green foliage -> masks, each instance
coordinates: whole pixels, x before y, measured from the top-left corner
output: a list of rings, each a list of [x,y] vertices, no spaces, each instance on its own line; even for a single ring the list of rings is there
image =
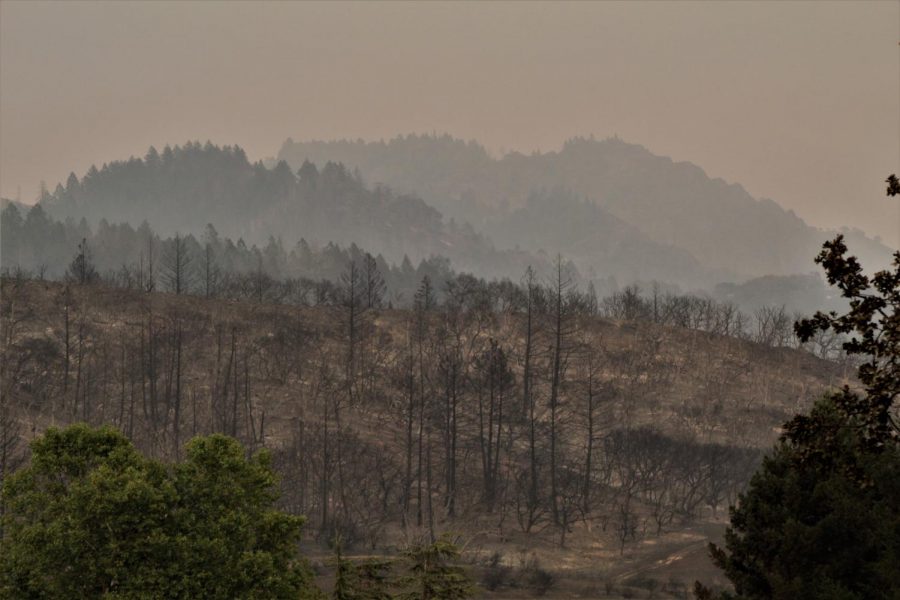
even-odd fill
[[[710,545],[713,560],[734,584],[738,598],[835,598],[856,599],[897,598],[900,591],[900,525],[900,446],[895,445],[881,452],[871,452],[863,442],[857,420],[849,421],[832,399],[819,401],[808,417],[813,426],[835,432],[827,448],[814,455],[805,454],[802,446],[788,439],[782,442],[765,461],[731,515],[731,524],[725,539],[727,551]],[[869,484],[861,486],[848,472],[861,474]]]
[[[393,598],[390,591],[395,582],[391,576],[393,563],[388,560],[369,559],[359,563],[355,563],[344,556],[341,543],[338,539],[335,544],[335,581],[332,596],[333,600],[389,600]]]
[[[403,552],[409,563],[409,576],[404,580],[406,591],[398,597],[406,600],[457,600],[473,597],[474,589],[461,566],[453,564],[459,557],[459,550],[447,534],[429,544],[421,543],[412,545]]]
[[[858,420],[865,443],[874,450],[889,443],[897,443],[899,430],[890,410],[900,390],[900,252],[895,252],[892,270],[881,271],[868,278],[855,257],[849,256],[841,235],[827,243],[815,262],[823,264],[829,283],[838,287],[850,304],[850,310],[841,316],[833,311],[827,314],[819,312],[811,319],[799,321],[795,326],[796,332],[801,341],[809,341],[817,331],[832,331],[851,336],[842,346],[848,354],[864,357],[864,361],[858,369],[858,376],[865,389],[865,395],[860,397],[845,386],[835,400],[841,411]],[[810,427],[807,417],[799,416],[786,425],[787,436],[813,449],[817,447],[817,438],[821,438],[822,431]]]
[[[850,309],[844,315],[819,313],[794,325],[798,337],[805,342],[818,332],[831,330],[849,337],[843,346],[846,353],[864,358],[857,374],[865,392],[860,395],[847,386],[816,404],[809,415],[799,415],[787,423],[779,446],[765,461],[731,513],[731,526],[725,534],[726,549],[710,545],[711,556],[735,586],[736,596],[724,593],[719,598],[854,599],[900,598],[900,469],[900,430],[895,420],[894,405],[900,390],[900,252],[895,253],[893,267],[868,277],[855,257],[849,256],[841,235],[826,244],[816,261],[824,267],[829,283],[838,287],[849,302]],[[694,591],[698,599],[713,599],[715,595],[698,583]],[[889,196],[900,192],[896,176],[887,179]]]
[[[332,595],[333,600],[460,600],[472,597],[474,589],[462,567],[455,564],[459,557],[459,550],[447,534],[432,543],[420,543],[412,545],[403,552],[403,564],[406,574],[394,575],[393,570],[400,563],[388,560],[370,559],[356,563],[344,556],[340,540],[336,540],[334,547],[335,580]]]
[[[83,424],[61,429],[52,428],[32,443],[32,464],[6,479],[3,490],[4,513],[0,559],[0,597],[17,598],[290,598],[318,596],[304,564],[296,552],[303,520],[273,510],[275,478],[265,452],[247,460],[238,441],[219,435],[193,439],[187,446],[187,459],[171,468],[141,456],[123,435],[105,426],[95,430]]]

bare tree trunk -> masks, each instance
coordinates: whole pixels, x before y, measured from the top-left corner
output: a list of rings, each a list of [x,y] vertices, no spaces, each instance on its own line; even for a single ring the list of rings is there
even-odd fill
[[[247,428],[249,432],[249,438],[248,443],[251,453],[256,451],[256,441],[257,443],[255,423],[253,415],[253,408],[251,398],[250,387],[249,364],[249,357],[245,354],[244,367],[244,390],[245,408],[247,415]]]
[[[76,384],[74,392],[74,400],[72,408],[72,412],[73,416],[77,414],[78,401],[82,386],[82,372],[84,352],[83,335],[83,323],[79,323],[77,360],[76,373]]]
[[[456,464],[458,383],[458,363],[454,354],[449,369],[446,392],[445,443],[447,456],[445,465],[446,479],[445,508],[449,517],[455,516],[456,494]]]
[[[238,433],[238,428],[239,396],[240,388],[238,379],[239,375],[238,359],[236,353],[236,345],[235,332],[233,329],[232,338],[232,350],[233,362],[232,366],[233,382],[233,396],[231,422],[231,436],[237,439]]]
[[[405,452],[406,456],[406,461],[403,502],[404,515],[408,515],[410,508],[410,500],[412,492],[412,471],[413,449],[414,445],[413,438],[413,428],[415,417],[415,389],[414,368],[411,345],[408,359],[407,386],[406,436]]]
[[[70,332],[70,318],[71,296],[71,291],[68,285],[64,289],[64,336],[65,356],[63,386],[63,408],[65,408],[65,395],[67,394],[70,372],[71,355]]]
[[[582,507],[585,514],[589,513],[591,506],[591,499],[592,467],[595,430],[595,410],[594,399],[596,394],[594,381],[595,369],[593,351],[589,349],[587,359],[587,379],[586,383],[587,413],[585,463],[582,490]]]
[[[155,353],[155,346],[153,326],[152,300],[148,299],[148,366],[149,390],[150,394],[151,434],[155,439],[155,433],[158,427],[156,378],[155,365],[156,358]]]
[[[556,263],[557,277],[554,290],[555,300],[555,318],[552,373],[550,399],[550,460],[551,502],[552,514],[555,524],[560,525],[559,512],[558,483],[558,408],[559,402],[559,389],[561,380],[563,330],[564,294],[567,283],[563,278],[562,256],[558,255]]]
[[[427,447],[426,456],[426,481],[428,524],[430,543],[434,543],[435,539],[434,515],[432,495],[432,459],[431,436],[430,427],[426,435],[426,443]]]
[[[180,449],[181,407],[182,397],[181,385],[182,381],[182,347],[183,343],[182,336],[182,325],[180,317],[176,315],[175,332],[176,339],[175,364],[175,392],[174,415],[173,431],[174,445],[174,454],[177,460],[180,455]]]
[[[322,419],[323,423],[322,448],[321,491],[321,515],[320,534],[324,534],[327,530],[328,518],[328,504],[330,491],[329,448],[329,428],[328,401],[324,396],[322,400],[323,414]]]
[[[120,374],[120,397],[118,417],[116,421],[118,429],[124,429],[123,425],[125,416],[126,392],[126,387],[127,363],[126,354],[125,333],[124,330],[120,336]]]

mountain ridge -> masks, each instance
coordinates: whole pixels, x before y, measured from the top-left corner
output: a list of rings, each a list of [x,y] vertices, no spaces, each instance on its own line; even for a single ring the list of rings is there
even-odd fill
[[[529,153],[510,152],[497,159],[475,142],[456,139],[450,136],[406,135],[385,142],[341,141],[285,142],[277,157],[292,164],[302,158],[317,162],[327,157],[359,169],[364,177],[385,183],[401,192],[413,187],[425,200],[452,217],[458,211],[477,216],[472,220],[492,235],[491,222],[524,204],[533,191],[542,188],[562,188],[592,201],[659,243],[678,247],[696,257],[711,273],[709,279],[743,280],[766,275],[788,275],[808,272],[811,259],[831,233],[809,225],[792,211],[767,198],[754,198],[739,184],[708,176],[699,165],[654,154],[643,146],[612,137],[603,140],[581,137],[569,138],[559,150]],[[890,259],[890,248],[857,232],[848,232],[851,244],[867,246],[863,264],[886,265]]]
[[[702,167],[652,154],[647,148],[617,139],[572,138],[558,151],[527,155],[515,152],[496,158],[474,141],[465,142],[448,136],[409,136],[386,141],[286,142],[277,160],[251,162],[240,147],[191,142],[89,169],[80,180],[74,173],[51,193],[45,190],[39,200],[52,218],[139,224],[146,220],[160,234],[199,233],[211,222],[224,235],[262,246],[271,238],[346,246],[357,244],[397,265],[407,257],[415,263],[438,256],[448,258],[454,270],[488,278],[519,278],[529,264],[543,269],[558,253],[573,263],[582,278],[591,280],[602,295],[636,282],[646,289],[654,281],[670,289],[717,294],[724,282],[740,286],[729,290],[773,289],[772,281],[781,282],[770,302],[806,311],[825,307],[828,289],[806,277],[823,240],[835,235],[809,226],[800,217],[769,199],[755,199],[739,185],[708,177]],[[885,264],[891,253],[887,247],[857,230],[843,230],[849,244],[867,265]],[[797,307],[792,298],[821,298],[819,302]]]

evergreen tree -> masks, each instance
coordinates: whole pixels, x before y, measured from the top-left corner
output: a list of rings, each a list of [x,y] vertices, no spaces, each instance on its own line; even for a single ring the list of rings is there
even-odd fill
[[[344,556],[341,540],[337,539],[334,545],[334,551],[335,581],[332,594],[333,600],[390,600],[395,597],[389,592],[395,583],[391,577],[392,561],[371,559],[356,563]]]
[[[91,252],[86,238],[82,238],[82,241],[79,243],[76,255],[70,264],[67,273],[67,277],[82,285],[92,283],[98,279],[98,274],[94,266]]]
[[[447,534],[429,544],[420,543],[412,545],[403,553],[409,563],[410,575],[406,578],[407,590],[398,597],[406,600],[458,600],[473,597],[474,589],[461,567],[453,563],[459,558],[459,550]]]
[[[851,308],[844,314],[820,313],[795,325],[797,336],[805,343],[818,332],[831,331],[849,336],[843,347],[846,353],[864,358],[857,372],[864,391],[860,394],[847,386],[819,402],[808,415],[799,415],[790,421],[775,452],[767,458],[731,512],[731,526],[726,533],[724,549],[710,544],[712,558],[734,584],[736,595],[722,593],[717,597],[756,599],[836,598],[851,600],[900,598],[900,471],[900,429],[895,419],[894,406],[900,391],[900,252],[895,253],[892,268],[867,277],[857,259],[849,255],[841,235],[826,244],[816,261],[824,267],[829,283],[838,287]],[[894,175],[887,179],[889,196],[900,194],[900,185]],[[715,596],[698,582],[695,586],[696,597],[707,600]]]
[[[433,285],[429,276],[425,275],[422,279],[414,297],[414,304],[417,310],[428,311],[434,308],[437,302],[436,299]]]

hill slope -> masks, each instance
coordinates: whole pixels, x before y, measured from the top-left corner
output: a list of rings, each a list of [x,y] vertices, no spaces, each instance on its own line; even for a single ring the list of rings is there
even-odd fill
[[[726,504],[733,501],[786,417],[805,407],[828,386],[843,381],[838,367],[787,347],[775,349],[696,331],[567,315],[560,350],[564,356],[555,389],[553,319],[543,310],[534,313],[530,352],[525,314],[490,312],[463,297],[439,310],[352,312],[348,307],[304,308],[41,282],[2,280],[2,378],[7,405],[2,440],[10,466],[27,440],[49,425],[79,420],[120,426],[145,452],[171,458],[192,434],[220,431],[236,436],[252,449],[272,448],[282,480],[284,508],[309,516],[309,531],[324,544],[338,531],[348,545],[388,555],[404,537],[432,529],[457,531],[465,537],[468,557],[489,571],[494,551],[510,566],[536,559],[563,578],[600,585],[594,574],[605,573],[616,586],[642,572],[690,582],[705,559],[694,552],[707,535],[714,535]],[[660,562],[691,552],[688,572]],[[508,577],[499,583],[501,598],[521,594]],[[580,569],[590,569],[591,577],[578,579]]]

